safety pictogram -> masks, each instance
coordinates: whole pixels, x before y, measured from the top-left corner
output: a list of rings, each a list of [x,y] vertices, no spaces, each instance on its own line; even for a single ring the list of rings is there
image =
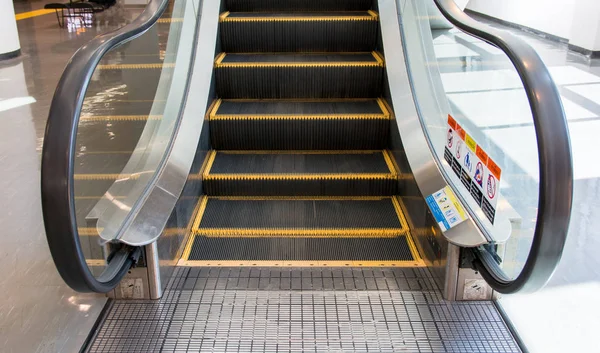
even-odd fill
[[[496,195],[496,190],[497,184],[496,180],[494,176],[490,174],[488,177],[486,189],[487,190],[487,194],[490,199],[494,199],[494,198]]]
[[[447,163],[444,168],[450,168],[461,183],[455,183],[457,190],[463,192],[466,188],[466,193],[470,194],[472,198],[481,209],[489,221],[494,225],[497,204],[499,196],[502,169],[467,132],[452,116],[448,115],[448,131],[444,153],[444,159]],[[445,211],[443,207],[440,209]]]

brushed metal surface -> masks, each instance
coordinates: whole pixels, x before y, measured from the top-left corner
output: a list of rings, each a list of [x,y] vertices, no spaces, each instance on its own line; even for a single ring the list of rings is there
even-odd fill
[[[101,205],[104,209],[98,220],[98,226],[101,231],[100,236],[107,241],[115,239],[127,244],[136,246],[149,244],[161,234],[171,209],[178,197],[183,185],[178,190],[176,181],[187,178],[186,168],[173,170],[168,167],[174,164],[170,160],[171,142],[180,129],[185,129],[182,122],[178,124],[189,84],[190,71],[193,65],[196,33],[201,16],[198,12],[199,0],[193,1],[175,1],[173,8],[173,17],[183,17],[183,25],[174,21],[170,26],[180,26],[181,30],[170,30],[166,53],[176,53],[177,64],[172,72],[167,67],[163,68],[156,95],[157,100],[167,99],[163,114],[165,118],[154,121],[148,120],[133,155],[123,170],[124,174],[136,173],[139,177],[128,190],[122,190],[125,186],[121,183],[115,183],[106,194],[127,194],[126,200],[119,200],[119,204],[110,203]],[[165,180],[174,181],[165,187]],[[153,105],[151,114],[158,113]]]
[[[429,148],[429,144],[423,128],[420,116],[421,112],[417,108],[403,48],[399,18],[400,14],[395,0],[379,0],[380,20],[383,44],[385,49],[386,67],[390,87],[391,99],[395,108],[396,120],[407,158],[414,175],[415,180],[422,195],[426,196],[434,193],[448,185],[448,183],[442,174]],[[488,239],[479,231],[473,221],[470,219],[444,233],[449,242],[462,246],[472,247],[487,243]],[[433,99],[430,104],[437,104]]]

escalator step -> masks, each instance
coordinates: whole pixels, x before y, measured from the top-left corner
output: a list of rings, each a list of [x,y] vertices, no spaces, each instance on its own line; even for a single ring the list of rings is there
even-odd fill
[[[297,238],[275,237],[249,239],[251,238],[215,238],[200,236],[195,236],[190,251],[180,264],[186,266],[194,266],[199,261],[203,265],[218,265],[218,263],[210,263],[210,261],[228,261],[233,266],[246,265],[244,262],[251,261],[247,265],[258,265],[252,261],[275,261],[292,262],[290,265],[299,265],[292,263],[298,261],[319,261],[321,266],[334,266],[341,261],[345,265],[361,265],[353,263],[360,261],[393,261],[392,266],[420,266],[419,257],[413,255],[408,236],[401,236],[390,238]],[[283,263],[266,263],[265,265],[286,265]]]
[[[213,148],[221,150],[338,150],[381,149],[387,144],[390,120],[390,112],[382,99],[362,99],[338,100],[220,100],[216,101],[209,115],[210,123],[211,141]]]
[[[230,53],[271,52],[358,52],[371,51],[375,49],[377,37],[377,24],[378,16],[374,11],[362,12],[326,12],[317,13],[313,12],[297,13],[251,13],[227,12],[222,14],[220,18],[220,31],[223,50]]]
[[[284,0],[225,0],[226,7],[230,11],[242,11],[246,12],[255,11],[365,11],[371,8],[373,0]]]
[[[203,184],[206,195],[215,196],[301,196],[310,195],[314,196],[373,195],[395,195],[397,185],[397,175],[387,151],[213,151],[211,158],[203,177]]]
[[[409,231],[398,201],[393,197],[239,197],[235,197],[205,197],[201,202],[201,206],[192,229],[194,234],[212,237],[232,237],[236,238],[247,237],[335,237],[342,238],[395,237],[403,235]]]
[[[222,98],[270,99],[295,98],[375,98],[381,96],[384,62],[379,53],[318,53],[251,54],[230,54],[222,53],[215,59],[215,70],[217,93]]]

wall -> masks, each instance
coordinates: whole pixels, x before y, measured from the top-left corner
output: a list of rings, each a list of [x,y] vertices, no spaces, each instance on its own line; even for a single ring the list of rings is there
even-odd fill
[[[528,27],[566,39],[570,39],[573,20],[574,9],[576,0],[471,0],[467,6],[468,9],[503,20]],[[598,0],[589,0],[591,2]]]
[[[12,0],[0,0],[0,33],[2,33],[2,39],[0,42],[0,58],[9,58],[18,55],[18,51],[20,50],[20,45]]]
[[[573,16],[574,20],[569,39],[571,40],[568,44],[594,51],[600,51],[600,1],[596,0],[574,0],[575,3]]]

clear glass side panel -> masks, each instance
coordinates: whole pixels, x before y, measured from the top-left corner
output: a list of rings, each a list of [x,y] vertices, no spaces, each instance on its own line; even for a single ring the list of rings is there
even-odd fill
[[[430,147],[443,174],[474,220],[491,243],[483,248],[491,253],[509,278],[516,278],[522,269],[531,247],[537,216],[539,181],[539,158],[531,110],[519,75],[507,56],[500,49],[465,33],[439,19],[440,15],[434,4],[418,0],[408,0],[399,8],[406,59],[409,69],[415,99],[418,106],[423,127],[428,136]]]
[[[173,0],[162,17],[144,34],[109,51],[102,59],[92,75],[81,111],[77,134],[74,179],[74,190],[77,221],[83,251],[94,273],[99,274],[104,268],[105,260],[110,252],[110,240],[114,239],[130,211],[135,209],[136,202],[144,192],[162,159],[176,128],[180,110],[183,104],[187,75],[192,57],[193,38],[197,19],[197,1]]]

